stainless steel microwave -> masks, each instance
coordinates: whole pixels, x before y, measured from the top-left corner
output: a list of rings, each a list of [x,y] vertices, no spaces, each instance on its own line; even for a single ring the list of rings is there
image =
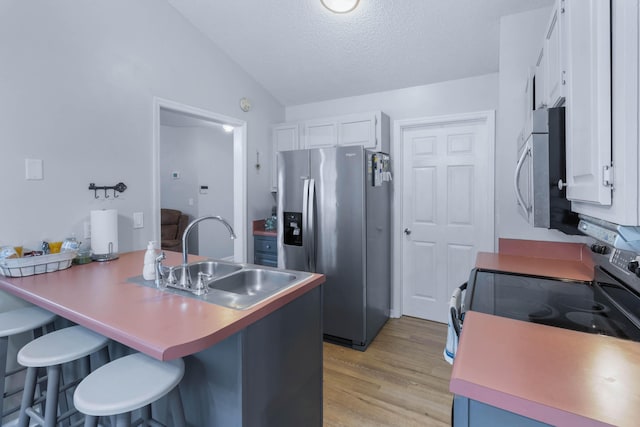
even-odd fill
[[[531,132],[525,136],[525,142],[518,149],[518,160],[515,171],[514,184],[518,206],[518,211],[534,227],[557,229],[567,234],[579,234],[577,227],[579,219],[576,213],[571,212],[570,202],[566,198],[566,192],[563,184],[566,180],[565,127],[565,107],[537,109],[533,111]]]

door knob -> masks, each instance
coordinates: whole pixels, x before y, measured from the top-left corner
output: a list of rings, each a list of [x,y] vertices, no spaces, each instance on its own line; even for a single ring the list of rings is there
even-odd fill
[[[404,232],[406,235],[410,235],[411,234],[411,230],[409,228],[405,228],[404,231]]]

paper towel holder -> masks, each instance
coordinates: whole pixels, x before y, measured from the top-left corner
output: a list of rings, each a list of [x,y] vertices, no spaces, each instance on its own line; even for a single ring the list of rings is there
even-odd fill
[[[114,260],[119,258],[119,254],[114,252],[113,251],[113,242],[109,242],[109,252],[105,254],[92,254],[91,258],[94,261],[100,262],[104,262]]]
[[[94,191],[94,196],[97,200],[100,196],[97,193],[98,190],[104,190],[104,198],[106,199],[110,197],[107,192],[109,190],[113,190],[113,197],[118,198],[119,196],[115,193],[117,192],[121,193],[125,191],[127,187],[123,182],[119,182],[119,183],[113,186],[96,186],[95,183],[90,183],[88,189]]]

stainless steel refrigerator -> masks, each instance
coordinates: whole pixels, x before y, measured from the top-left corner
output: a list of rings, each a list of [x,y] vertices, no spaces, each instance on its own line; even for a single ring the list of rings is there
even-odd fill
[[[350,146],[278,152],[277,156],[278,176],[278,266],[282,268],[322,273],[327,276],[323,289],[323,330],[325,339],[362,350],[366,349],[389,317],[390,299],[390,182],[374,180],[372,157],[375,153],[358,146]]]

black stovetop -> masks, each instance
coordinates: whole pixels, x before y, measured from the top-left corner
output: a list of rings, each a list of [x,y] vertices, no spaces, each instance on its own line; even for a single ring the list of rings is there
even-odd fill
[[[640,342],[640,324],[634,315],[640,315],[640,298],[601,267],[596,267],[594,282],[577,282],[483,270],[474,270],[471,275],[466,298],[466,309],[514,319],[584,332],[611,336]]]

